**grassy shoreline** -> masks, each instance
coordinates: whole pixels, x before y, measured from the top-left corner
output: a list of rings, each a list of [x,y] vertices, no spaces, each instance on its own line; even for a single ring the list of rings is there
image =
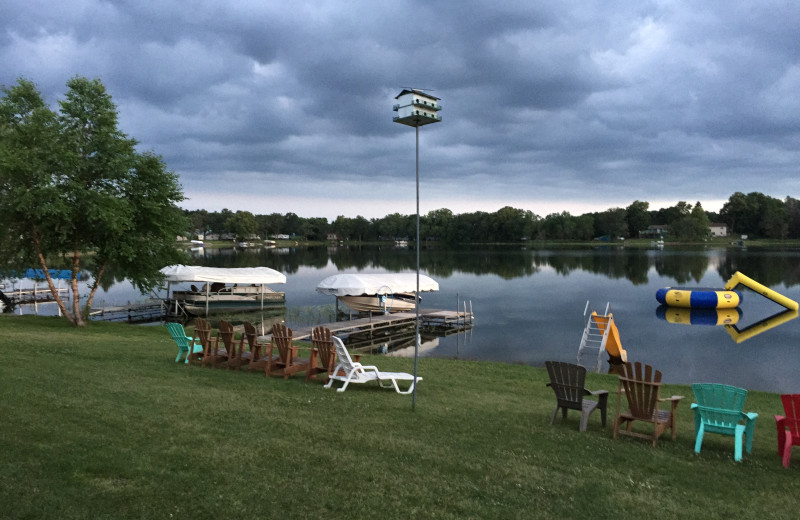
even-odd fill
[[[665,435],[654,450],[648,443],[627,439],[612,440],[610,424],[602,429],[597,413],[590,419],[588,432],[579,433],[577,412],[551,426],[547,423],[555,403],[544,369],[521,365],[421,358],[416,411],[411,411],[411,398],[369,386],[354,386],[341,394],[323,389],[321,381],[307,384],[300,378],[283,379],[175,364],[176,349],[163,327],[131,327],[123,324],[95,323],[76,329],[62,319],[26,316],[0,317],[3,334],[0,395],[0,516],[7,518],[304,518],[577,518],[795,518],[793,500],[800,492],[800,452],[788,471],[779,462],[773,414],[782,412],[777,394],[750,391],[745,410],[758,412],[753,452],[734,464],[732,437],[707,435],[700,455],[694,454],[690,387],[666,384],[663,393],[685,395],[679,407],[677,441]],[[611,390],[610,416],[616,404],[616,377],[604,374],[588,374],[588,388]],[[384,370],[411,370],[411,359],[365,356]]]

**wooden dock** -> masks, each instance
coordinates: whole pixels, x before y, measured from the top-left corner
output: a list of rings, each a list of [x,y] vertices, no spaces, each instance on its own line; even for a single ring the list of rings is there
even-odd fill
[[[402,313],[392,313],[381,315],[375,315],[368,317],[317,325],[330,329],[332,333],[337,334],[373,333],[395,328],[414,325],[416,320],[416,313],[406,312]],[[457,327],[471,326],[474,318],[472,312],[463,311],[427,310],[420,309],[420,326]],[[299,340],[310,338],[312,331],[314,327],[305,327],[303,328],[293,329],[293,339]],[[261,342],[271,341],[271,334],[266,334],[258,338]]]
[[[158,301],[143,303],[97,308],[91,310],[90,315],[91,319],[102,321],[127,322],[130,323],[143,323],[162,320],[166,317],[166,308],[163,301],[159,300]]]
[[[34,285],[29,289],[18,288],[10,291],[4,288],[0,288],[6,297],[11,301],[13,305],[25,305],[29,304],[54,302],[55,300],[48,286],[41,287]],[[56,291],[63,300],[69,300],[70,295],[69,288],[56,287]]]

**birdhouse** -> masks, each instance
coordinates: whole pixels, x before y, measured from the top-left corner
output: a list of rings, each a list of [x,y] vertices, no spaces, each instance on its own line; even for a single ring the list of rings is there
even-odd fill
[[[398,113],[393,119],[394,122],[416,127],[441,121],[441,116],[437,113],[443,108],[438,104],[439,98],[438,98],[416,89],[405,89],[396,97],[397,103],[393,106],[393,110]]]

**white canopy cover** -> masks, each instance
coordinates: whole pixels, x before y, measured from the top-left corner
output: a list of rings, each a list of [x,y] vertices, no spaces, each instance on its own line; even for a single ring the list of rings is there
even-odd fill
[[[286,283],[286,276],[278,271],[265,267],[243,268],[218,268],[198,266],[173,265],[165,267],[160,270],[166,277],[167,281],[172,283],[179,282],[213,282],[245,284],[263,284]]]
[[[412,293],[416,291],[416,273],[390,273],[368,274],[354,273],[356,274],[339,274],[328,277],[318,284],[316,292],[338,296],[377,295],[379,294]],[[419,275],[419,292],[438,291],[439,287],[438,283],[426,275]]]

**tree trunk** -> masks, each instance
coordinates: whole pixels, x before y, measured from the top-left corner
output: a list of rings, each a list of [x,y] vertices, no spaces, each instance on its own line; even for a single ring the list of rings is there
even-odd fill
[[[72,319],[72,323],[78,326],[83,326],[87,324],[80,310],[79,292],[77,276],[79,270],[80,256],[79,251],[75,250],[73,253],[72,270],[70,283],[72,292],[72,301],[73,306]]]
[[[34,228],[33,233],[33,240],[38,260],[43,271],[50,290],[63,316],[68,319],[71,323],[76,324],[72,314],[67,309],[60,295],[53,282],[46,264],[46,261],[41,251],[40,242],[38,231]]]
[[[95,282],[91,288],[86,304],[86,314],[88,318],[88,316],[97,290],[100,284],[100,281],[105,269],[105,265],[102,265],[96,274],[95,278]]]

